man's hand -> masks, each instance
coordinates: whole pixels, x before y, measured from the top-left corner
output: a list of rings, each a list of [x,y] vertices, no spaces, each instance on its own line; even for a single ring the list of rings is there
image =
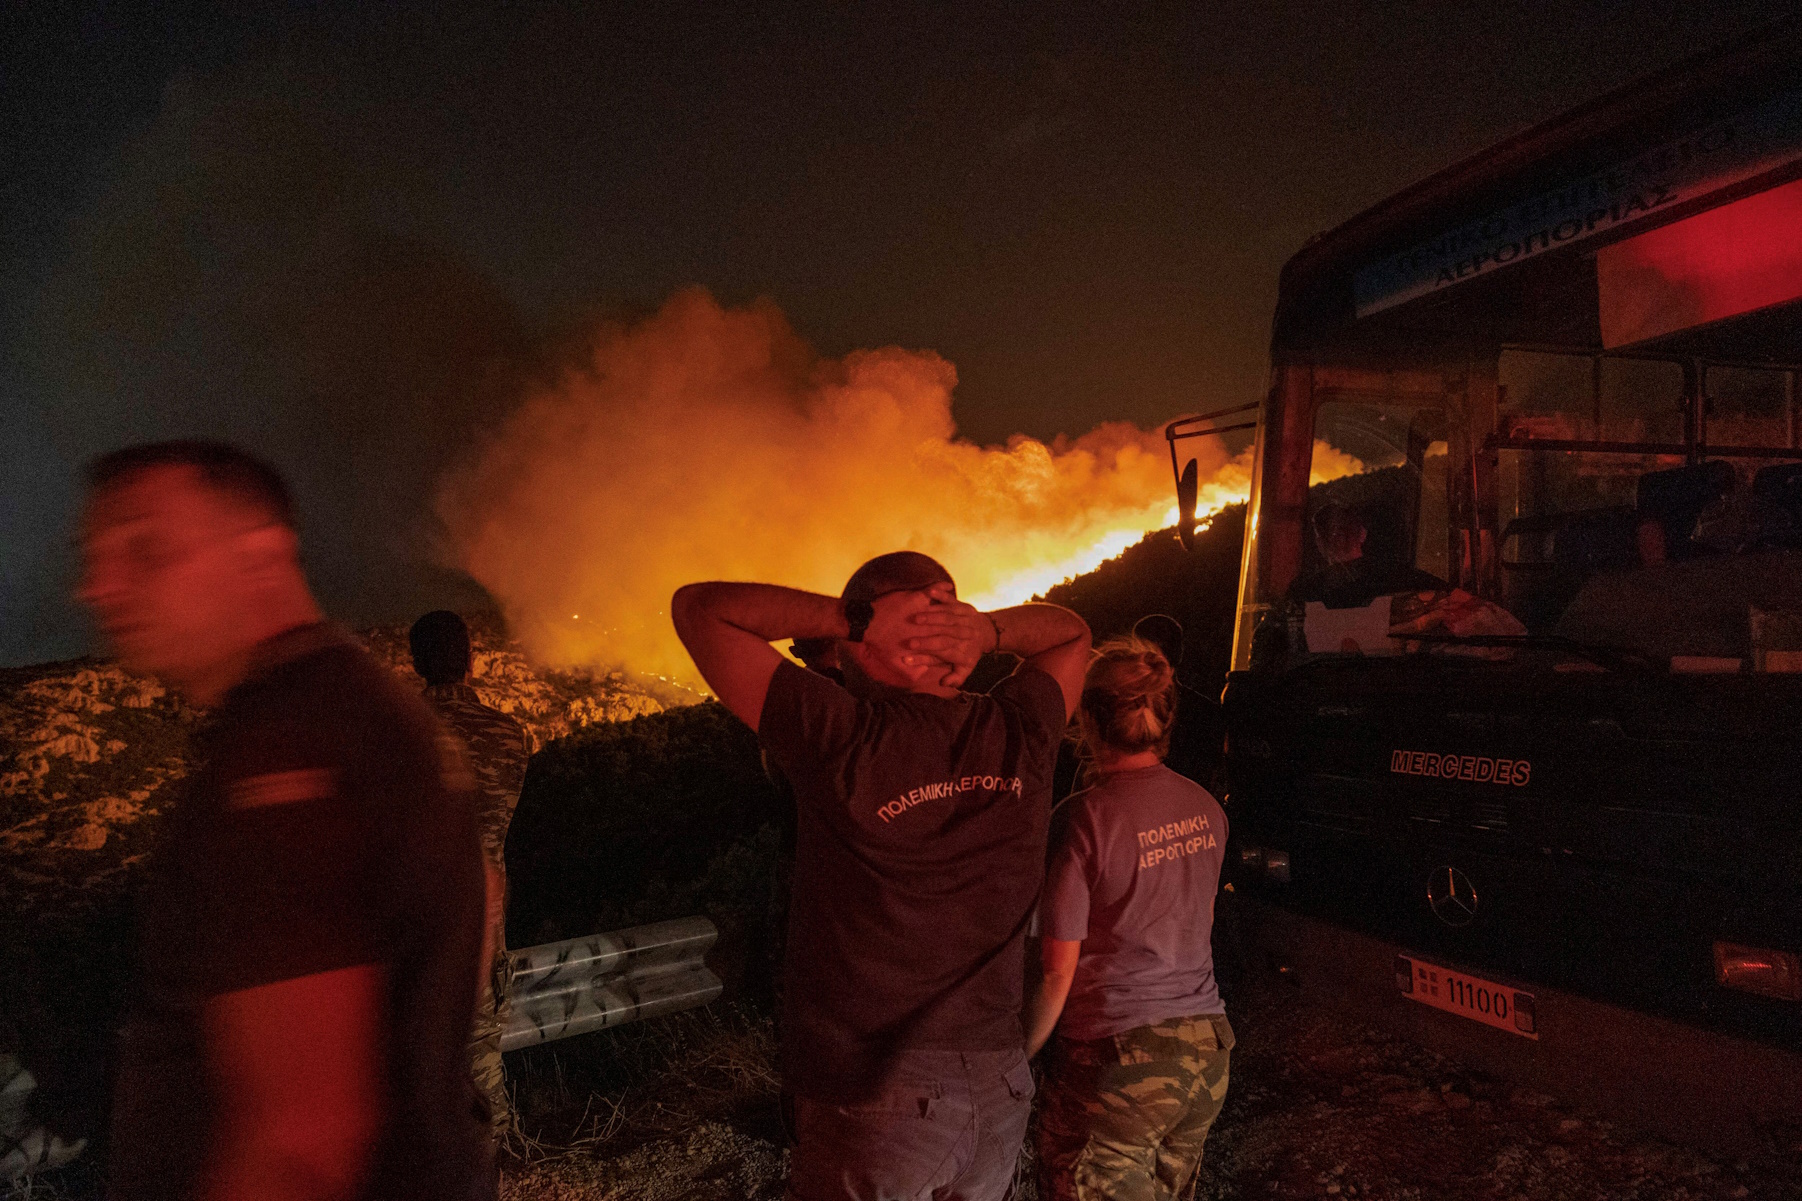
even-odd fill
[[[942,683],[950,688],[962,685],[983,656],[998,649],[998,629],[993,621],[974,607],[957,599],[951,584],[940,584],[922,593],[908,594],[926,597],[926,605],[911,607],[908,619],[916,631],[901,642],[908,651],[929,657],[943,665]]]
[[[1056,679],[1066,699],[1066,719],[1074,713],[1080,698],[1083,678],[1090,655],[1090,634],[1086,623],[1076,613],[1056,605],[1035,602],[986,614],[957,599],[948,584],[931,589],[932,605],[914,614],[913,621],[919,629],[907,643],[908,650],[930,654],[952,666],[946,677],[947,683],[961,684],[984,654],[1000,652],[1015,654]]]
[[[949,665],[943,658],[910,644],[915,637],[917,620],[935,603],[927,591],[909,590],[882,595],[872,603],[873,615],[861,641],[859,656],[865,659],[878,658],[895,673],[908,679],[910,686],[945,675]]]

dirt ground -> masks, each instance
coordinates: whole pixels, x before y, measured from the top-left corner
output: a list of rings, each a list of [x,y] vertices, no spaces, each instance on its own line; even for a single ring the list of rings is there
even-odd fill
[[[1802,1147],[1786,1162],[1728,1162],[1638,1134],[1549,1097],[1516,1090],[1377,1031],[1303,1006],[1292,988],[1273,977],[1248,982],[1228,1005],[1238,1038],[1228,1102],[1215,1128],[1195,1194],[1200,1199],[1360,1198],[1435,1201],[1470,1198],[1640,1201],[1802,1198]],[[578,1144],[556,1153],[543,1146],[506,1166],[502,1195],[512,1201],[703,1201],[780,1197],[784,1159],[775,1114],[776,1079],[765,1060],[772,1044],[767,1025],[752,1015],[678,1016],[680,1051],[657,1071],[642,1052],[663,1036],[648,1028],[639,1032],[638,1077],[598,1114],[591,1107],[572,1132]],[[522,1069],[520,1086],[546,1100],[547,1060]],[[1028,1183],[1015,1193],[1023,1201],[1036,1195]]]

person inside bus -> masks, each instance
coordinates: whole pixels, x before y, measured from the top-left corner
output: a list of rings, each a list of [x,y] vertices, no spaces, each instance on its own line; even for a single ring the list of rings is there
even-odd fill
[[[1369,530],[1360,516],[1350,506],[1329,501],[1315,510],[1311,525],[1323,566],[1299,576],[1289,588],[1288,599],[1301,603],[1319,601],[1334,609],[1365,606],[1378,597],[1409,591],[1445,590],[1445,581],[1405,563],[1382,563],[1364,553]]]
[[[1223,809],[1207,790],[1163,764],[1178,703],[1172,665],[1154,645],[1137,638],[1120,638],[1102,645],[1086,672],[1077,719],[1089,760],[1089,786],[1061,807],[1039,909],[1043,974],[1024,1015],[1029,1056],[1057,1035],[1045,1068],[1037,1141],[1040,1198],[1183,1196],[1201,1161],[1204,1143],[1225,1099],[1233,1037],[1213,976],[1212,928],[1228,829]]]

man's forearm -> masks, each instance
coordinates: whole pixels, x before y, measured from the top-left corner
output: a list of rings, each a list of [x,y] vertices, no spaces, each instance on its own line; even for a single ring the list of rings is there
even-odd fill
[[[767,642],[801,638],[845,638],[849,632],[838,598],[775,585],[753,583],[711,582],[685,586],[674,595],[671,612],[679,630],[694,620],[714,619],[751,634]]]
[[[1089,638],[1089,629],[1081,617],[1062,606],[1045,603],[1032,603],[988,613],[998,632],[998,651],[1029,658],[1055,648]]]

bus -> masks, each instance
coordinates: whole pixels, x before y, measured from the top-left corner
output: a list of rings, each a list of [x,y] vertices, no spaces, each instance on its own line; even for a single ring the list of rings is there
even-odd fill
[[[1186,537],[1193,529],[1195,474],[1180,451],[1188,438],[1256,424],[1232,667],[1222,695],[1237,888],[1397,947],[1395,990],[1508,1033],[1535,1038],[1534,988],[1554,989],[1790,1051],[1802,1050],[1802,111],[1802,24],[1788,20],[1531,129],[1392,197],[1309,243],[1284,266],[1273,327],[1269,390],[1261,403],[1168,426]]]

